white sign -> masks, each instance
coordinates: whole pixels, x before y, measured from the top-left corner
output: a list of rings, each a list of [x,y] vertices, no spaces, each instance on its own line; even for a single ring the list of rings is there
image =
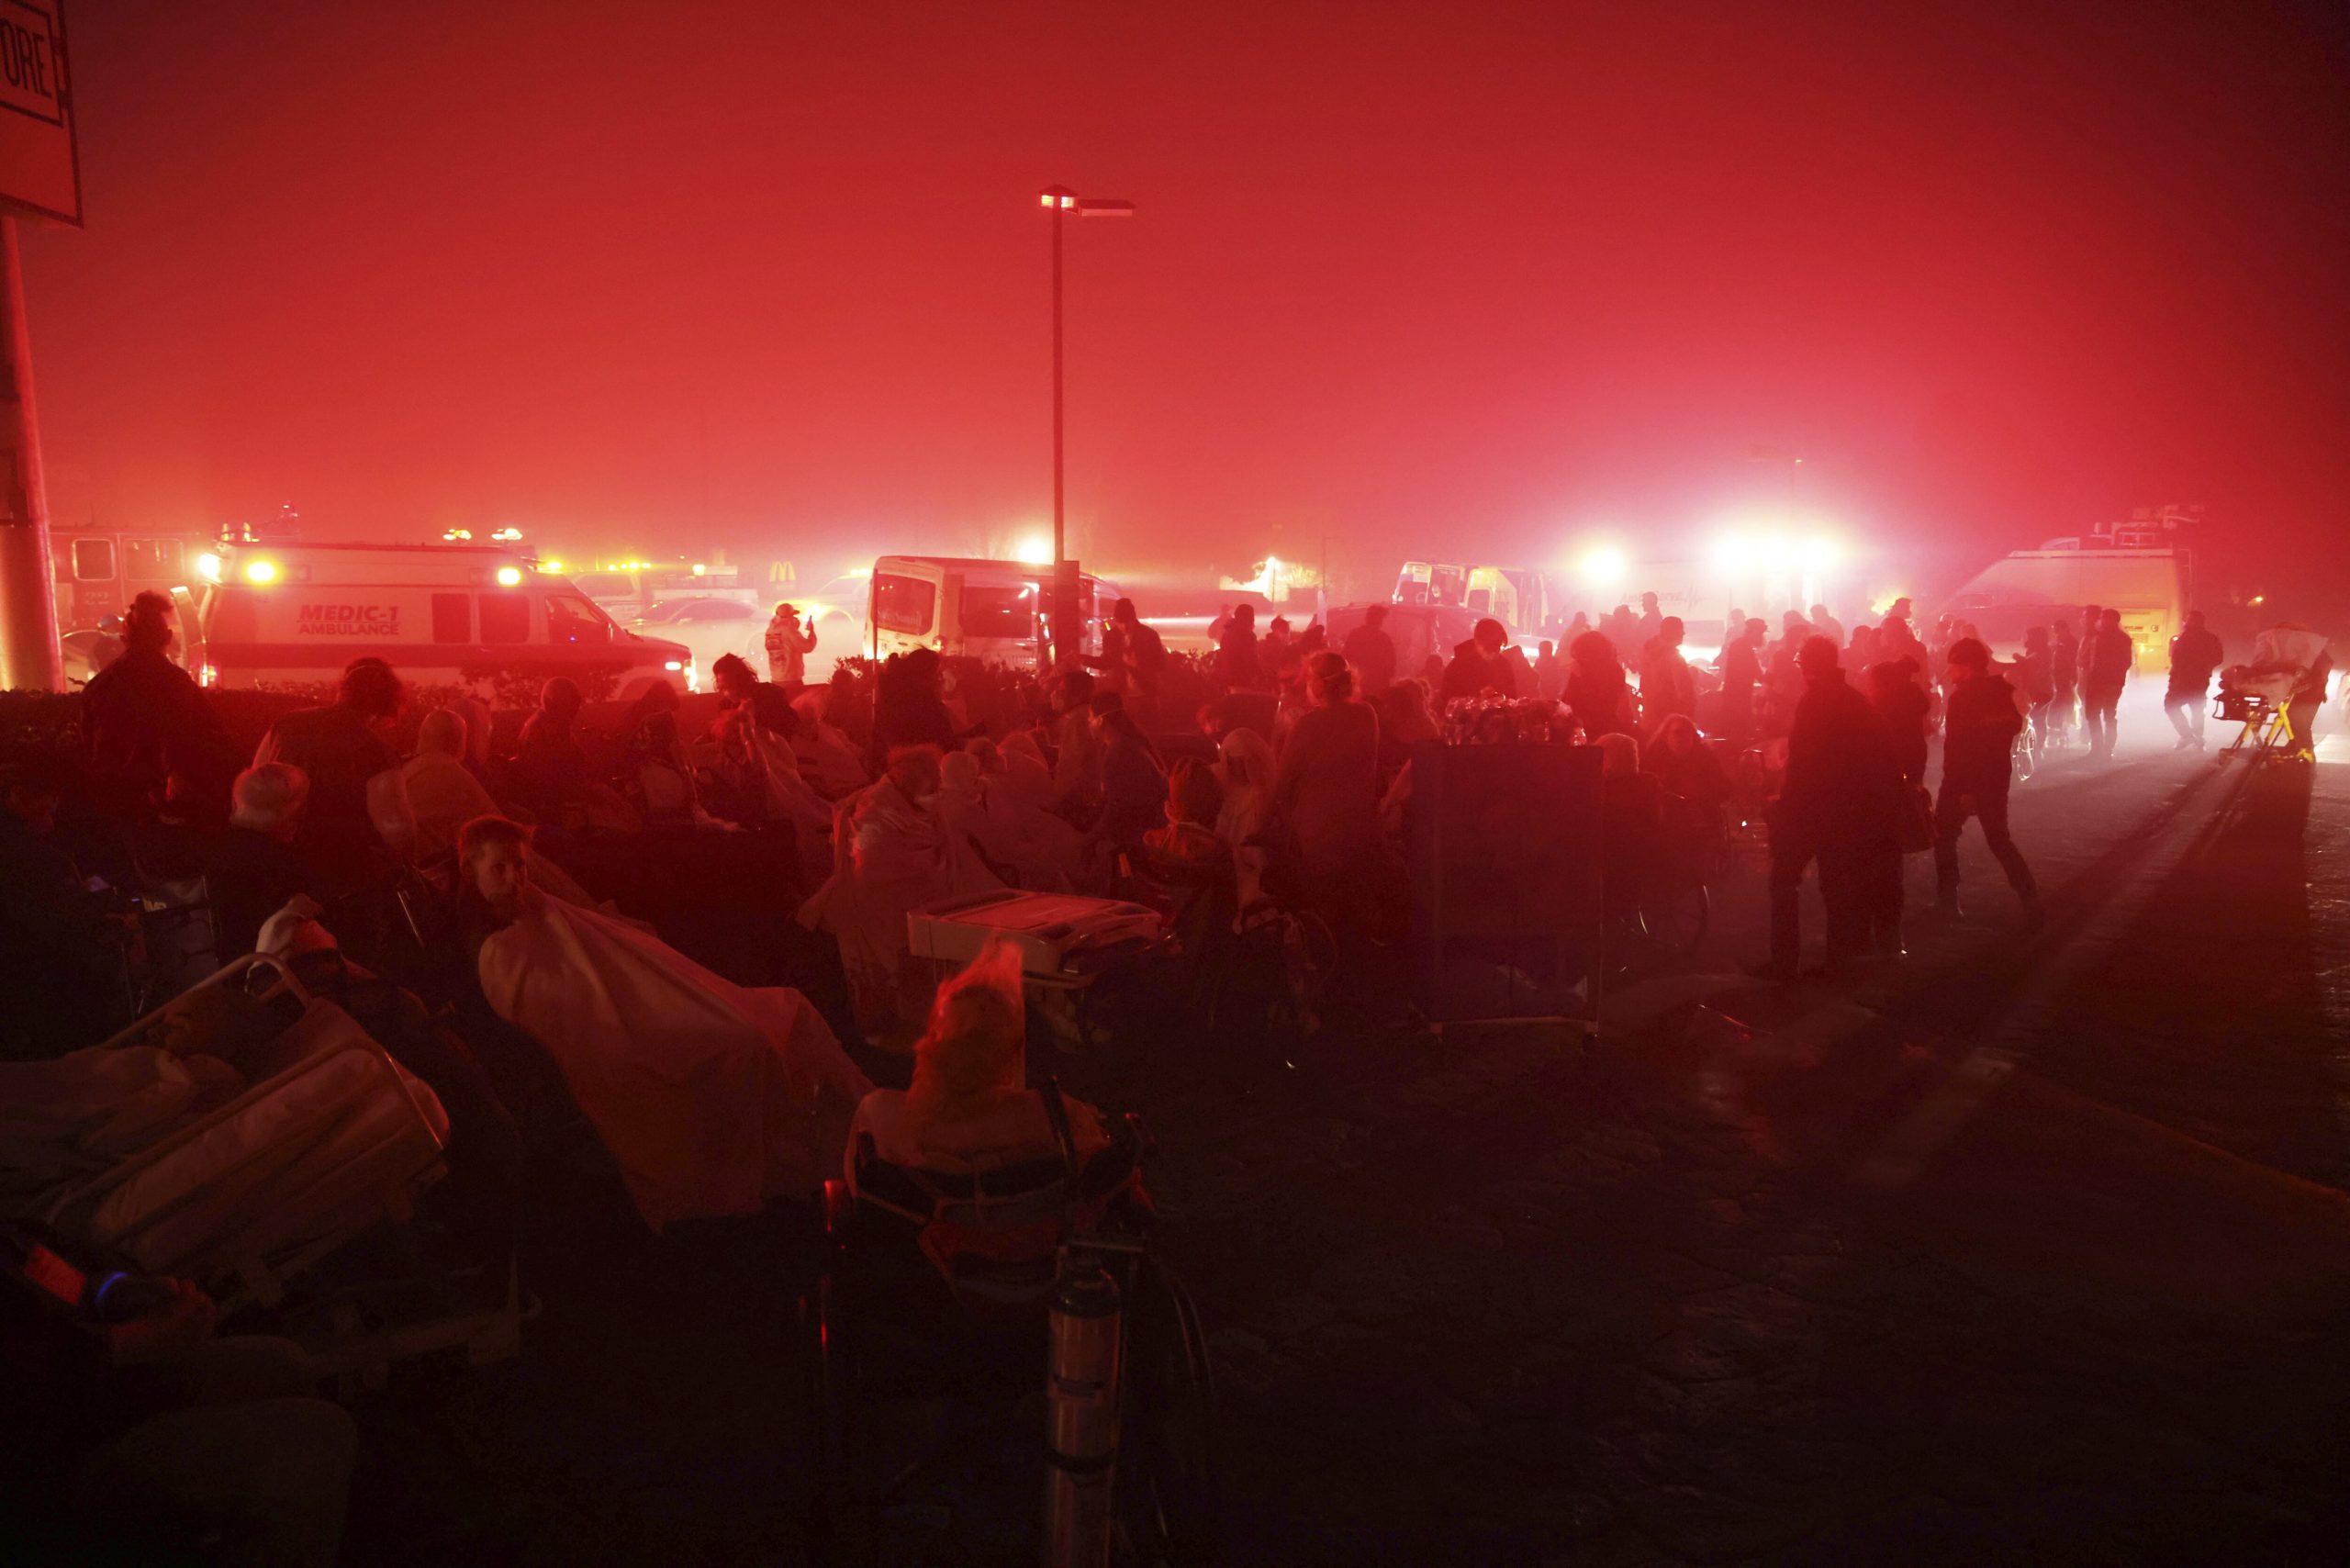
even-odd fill
[[[71,94],[68,80],[62,0],[0,0],[0,204],[78,226],[82,216]]]

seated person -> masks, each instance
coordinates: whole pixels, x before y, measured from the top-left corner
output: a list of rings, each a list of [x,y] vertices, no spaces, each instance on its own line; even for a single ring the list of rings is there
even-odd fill
[[[453,847],[458,832],[466,822],[497,812],[496,801],[464,761],[469,735],[464,719],[456,711],[444,708],[427,712],[420,723],[416,753],[401,767],[410,807],[417,823],[417,856],[426,858]]]
[[[1729,778],[1713,751],[1701,740],[1690,717],[1676,713],[1665,718],[1641,753],[1641,769],[1657,779],[1663,791],[1707,812],[1716,812],[1729,795]]]
[[[1202,873],[1231,868],[1233,853],[1216,833],[1223,806],[1223,791],[1212,767],[1198,758],[1179,759],[1170,774],[1165,808],[1166,824],[1145,834],[1141,868],[1152,877],[1197,879]]]
[[[263,924],[297,894],[310,891],[312,880],[305,858],[294,846],[309,787],[307,775],[288,763],[270,763],[244,770],[234,780],[229,824],[207,856],[205,872],[212,909],[217,957],[224,963],[252,952]]]
[[[878,1159],[899,1167],[950,1174],[976,1174],[1056,1157],[1061,1150],[1040,1092],[1026,1086],[1024,1000],[1019,954],[1010,944],[997,944],[937,991],[925,1030],[915,1046],[912,1085],[907,1091],[878,1090],[864,1096],[849,1126],[845,1164],[852,1192],[859,1178],[856,1155],[859,1139],[870,1135]],[[1097,1111],[1080,1101],[1064,1099],[1077,1159],[1081,1163],[1110,1146]]]
[[[907,915],[923,905],[997,890],[1002,886],[937,810],[942,779],[940,753],[931,745],[901,746],[890,754],[884,778],[843,805],[835,819],[832,875],[800,910],[800,924],[831,932],[838,943],[861,1026],[882,1034],[919,1018],[932,993],[928,966],[910,958]]]
[[[794,990],[734,986],[627,922],[539,895],[531,886],[520,826],[495,816],[467,824],[459,845],[466,900],[483,930],[476,964],[483,994],[499,1017],[534,1038],[557,1063],[579,1106],[612,1154],[640,1215],[655,1231],[675,1219],[756,1213],[770,1196],[811,1193],[821,1185],[855,1104],[871,1089],[814,1008]]]

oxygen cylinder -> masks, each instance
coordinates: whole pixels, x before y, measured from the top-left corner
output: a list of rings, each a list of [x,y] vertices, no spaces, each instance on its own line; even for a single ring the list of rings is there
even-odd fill
[[[1122,1306],[1117,1283],[1097,1261],[1065,1264],[1051,1305],[1047,1392],[1048,1432],[1043,1540],[1046,1568],[1107,1568],[1111,1546],[1111,1503],[1118,1440]]]

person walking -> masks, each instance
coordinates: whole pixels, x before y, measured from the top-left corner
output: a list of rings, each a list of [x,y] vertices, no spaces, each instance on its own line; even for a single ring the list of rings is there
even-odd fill
[[[1840,648],[1825,637],[1813,636],[1802,645],[1796,662],[1807,689],[1793,715],[1784,782],[1770,821],[1770,952],[1751,972],[1784,983],[1796,978],[1800,947],[1800,888],[1806,868],[1817,860],[1827,922],[1827,955],[1822,972],[1830,974],[1864,954],[1868,940],[1870,901],[1886,847],[1896,837],[1899,777],[1892,748],[1868,700],[1848,683],[1839,664]]]
[[[2081,651],[2081,695],[2092,760],[2110,757],[2117,739],[2116,710],[2134,661],[2133,644],[2128,633],[2121,628],[2119,610],[2103,609],[2097,629],[2084,643]]]
[[[2224,652],[2220,639],[2206,627],[2204,611],[2189,610],[2184,630],[2169,643],[2170,666],[2164,704],[2165,713],[2179,737],[2175,749],[2203,749],[2208,690],[2211,675],[2221,665]]]
[[[1948,649],[1948,685],[1942,784],[1934,806],[1937,911],[1947,918],[1959,916],[1957,843],[1964,823],[1971,816],[1980,823],[1987,845],[2023,904],[2028,923],[2036,929],[2042,916],[2033,876],[2009,833],[2008,812],[2014,740],[2024,723],[2014,689],[2003,677],[1991,670],[1988,649],[1977,639],[1962,638]]]

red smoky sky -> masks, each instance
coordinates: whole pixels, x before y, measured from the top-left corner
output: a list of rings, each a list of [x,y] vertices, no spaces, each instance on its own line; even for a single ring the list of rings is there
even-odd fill
[[[826,574],[882,549],[981,547],[1049,516],[1046,183],[1136,201],[1139,217],[1069,230],[1069,481],[1073,537],[1091,563],[1207,566],[1322,549],[1366,587],[1407,554],[1553,559],[1598,531],[1669,555],[1788,487],[1755,445],[1805,455],[1798,505],[1897,545],[1986,555],[2154,502],[2205,503],[2228,548],[2259,563],[2325,563],[2350,480],[2350,70],[2342,23],[2319,6],[1213,4],[661,4],[78,0],[70,14],[88,227],[28,232],[28,289],[57,519],[206,526],[296,505],[318,535],[420,538],[448,525],[520,524],[551,553],[735,551]]]

